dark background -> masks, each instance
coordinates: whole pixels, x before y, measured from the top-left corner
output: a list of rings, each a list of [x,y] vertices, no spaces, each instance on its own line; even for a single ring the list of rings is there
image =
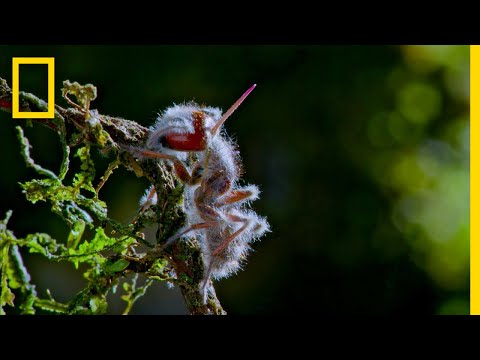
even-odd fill
[[[62,80],[96,84],[99,96],[91,105],[102,113],[127,118],[148,126],[154,122],[157,112],[172,104],[190,100],[227,109],[253,82],[259,85],[226,125],[227,131],[237,139],[246,168],[245,181],[261,186],[262,196],[252,206],[269,220],[273,231],[257,243],[244,270],[216,284],[217,294],[226,310],[232,314],[390,314],[395,313],[468,314],[469,307],[469,46],[0,46],[0,75],[11,83],[11,57],[55,57],[56,103],[65,105],[60,93]],[[25,200],[18,183],[36,175],[24,166],[10,113],[0,114],[0,218],[9,209],[13,210],[10,228],[20,237],[32,232],[48,232],[61,240],[69,231],[45,203],[33,205]],[[56,299],[66,301],[85,285],[80,272],[76,272],[71,264],[50,263],[38,256],[23,254],[40,294],[48,287]],[[134,216],[139,198],[148,184],[123,169],[116,171],[100,194],[109,205],[110,216],[127,223]],[[133,314],[184,314],[186,310],[178,290],[168,290],[164,284],[156,284],[135,304]],[[61,151],[56,135],[36,124],[25,131],[33,146],[32,155],[37,162],[57,172]],[[46,66],[20,66],[20,89],[47,98]],[[120,313],[124,305],[117,294],[110,308],[111,313]],[[106,166],[107,160],[98,155],[99,167]]]

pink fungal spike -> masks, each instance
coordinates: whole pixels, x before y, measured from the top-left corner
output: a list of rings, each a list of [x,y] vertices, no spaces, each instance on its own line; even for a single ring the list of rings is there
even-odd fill
[[[254,84],[238,99],[222,117],[214,126],[211,130],[212,135],[215,135],[218,130],[221,126],[232,114],[240,105],[246,98],[254,89],[256,86],[256,84]]]

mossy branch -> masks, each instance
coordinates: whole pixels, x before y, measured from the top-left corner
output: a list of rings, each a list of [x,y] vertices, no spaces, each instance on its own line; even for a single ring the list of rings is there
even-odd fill
[[[150,160],[137,161],[126,149],[144,146],[150,131],[134,121],[100,114],[95,110],[90,110],[91,101],[96,97],[96,89],[91,85],[84,86],[66,81],[62,93],[66,102],[72,106],[67,109],[55,104],[55,117],[51,119],[29,119],[55,131],[60,139],[63,151],[63,160],[57,175],[35,163],[29,153],[30,145],[22,130],[18,127],[22,153],[27,165],[46,178],[33,180],[21,184],[29,202],[46,201],[51,203],[53,212],[62,217],[70,227],[70,233],[65,241],[58,242],[47,234],[32,234],[22,239],[17,239],[11,230],[7,230],[7,223],[11,213],[0,224],[0,248],[2,297],[0,303],[0,314],[4,305],[13,305],[16,291],[24,298],[21,308],[23,313],[34,313],[36,308],[58,313],[103,313],[107,310],[106,296],[109,291],[115,292],[120,279],[125,280],[128,274],[135,274],[131,283],[125,282],[123,287],[127,295],[121,296],[127,303],[124,313],[128,313],[136,300],[143,295],[154,280],[171,282],[180,288],[190,314],[225,314],[211,284],[208,301],[205,305],[199,285],[203,277],[204,270],[199,247],[196,241],[180,241],[165,249],[160,244],[185,224],[185,216],[180,206],[183,196],[183,186],[169,166]],[[88,281],[88,286],[67,304],[57,303],[48,292],[46,299],[39,297],[21,258],[19,247],[25,247],[32,253],[39,253],[52,261],[70,261],[76,266],[82,262],[90,266],[84,275]],[[108,217],[108,205],[99,199],[98,193],[111,174],[119,166],[123,166],[140,177],[145,176],[155,187],[159,198],[157,204],[138,214],[130,224],[122,224]],[[90,155],[91,148],[95,148],[114,157],[111,164],[96,186],[92,184],[95,168]],[[19,101],[21,111],[46,111],[47,103],[32,94],[20,92]],[[80,158],[82,171],[76,174],[71,185],[65,184],[64,180],[69,168],[70,152],[73,147],[79,147],[75,156]],[[11,111],[12,92],[7,82],[0,77],[0,110]],[[150,223],[158,223],[157,242],[153,245],[144,239],[143,228]],[[84,240],[83,234],[86,226],[96,230],[94,239]],[[142,243],[151,248],[143,254],[136,253],[135,248]],[[147,279],[143,286],[137,284],[138,273]],[[75,95],[80,106],[68,98],[68,94]],[[24,120],[11,119],[15,123],[20,123]],[[111,255],[104,255],[108,250]]]

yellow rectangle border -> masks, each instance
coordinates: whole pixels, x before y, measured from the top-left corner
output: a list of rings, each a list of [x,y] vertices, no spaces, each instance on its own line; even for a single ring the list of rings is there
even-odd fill
[[[480,157],[480,45],[471,45],[470,48],[470,315],[480,315],[480,219],[473,216],[480,216],[480,194],[479,190],[480,174],[480,165],[479,161]]]
[[[53,57],[14,57],[12,60],[12,118],[22,119],[29,118],[54,118],[54,107],[55,103],[54,98],[55,94],[54,90],[55,70],[55,62]],[[19,64],[41,64],[47,65],[48,70],[48,107],[47,112],[21,112],[19,108]]]

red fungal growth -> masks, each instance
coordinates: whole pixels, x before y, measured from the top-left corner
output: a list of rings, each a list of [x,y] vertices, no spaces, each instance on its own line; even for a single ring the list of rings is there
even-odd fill
[[[4,99],[0,99],[0,108],[2,108],[7,109],[11,111],[12,109],[12,102]],[[29,110],[21,107],[19,109],[20,112],[24,112]]]
[[[3,100],[5,99],[0,99],[0,106],[1,108],[12,109],[12,103],[11,101]]]
[[[204,124],[205,114],[202,112],[197,111],[192,113],[193,119],[194,133],[173,133],[165,135],[165,140],[167,143],[169,148],[174,149],[178,151],[201,151],[205,150],[206,146],[206,140]]]

